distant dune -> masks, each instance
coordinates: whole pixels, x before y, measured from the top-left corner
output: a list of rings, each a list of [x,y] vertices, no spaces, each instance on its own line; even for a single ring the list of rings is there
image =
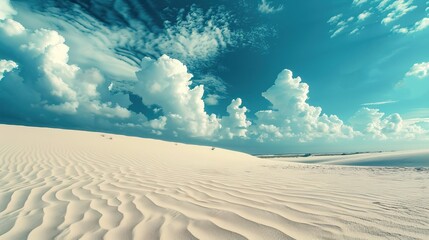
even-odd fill
[[[0,125],[0,239],[146,239],[429,239],[429,170],[425,168],[381,168],[300,164],[268,159],[261,159],[245,154],[223,149],[100,133],[42,128]]]
[[[320,164],[341,165],[366,166],[391,167],[409,167],[424,168],[429,167],[429,148],[424,150],[402,151],[383,152],[353,153],[318,155],[311,155],[281,156],[272,155],[270,156],[261,156],[264,158],[268,158],[279,161]]]

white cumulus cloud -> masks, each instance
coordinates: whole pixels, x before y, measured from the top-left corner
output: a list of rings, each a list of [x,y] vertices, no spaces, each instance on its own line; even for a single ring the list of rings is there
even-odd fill
[[[408,123],[402,119],[402,117],[397,113],[392,114],[387,116],[382,112],[378,109],[363,107],[352,116],[349,121],[354,129],[362,133],[365,140],[366,139],[391,140],[396,139],[416,139],[420,135],[425,134],[426,130],[416,124]]]
[[[11,36],[22,34],[25,30],[25,29],[22,24],[12,19],[9,19],[9,18],[2,21],[0,19],[0,29],[5,32],[6,35]]]
[[[302,142],[306,142],[318,138],[329,138],[333,139],[342,138],[352,138],[354,134],[352,128],[346,125],[335,115],[330,115],[322,114],[322,109],[311,105],[307,103],[309,90],[309,86],[301,81],[299,77],[294,78],[290,70],[284,69],[277,77],[273,86],[272,86],[261,95],[268,100],[272,105],[272,109],[259,111],[256,113],[257,119],[256,121],[258,130],[257,134],[260,141],[269,136],[273,136],[287,138],[295,138]],[[272,131],[277,129],[277,133]]]
[[[420,78],[424,78],[428,76],[429,74],[429,62],[421,62],[423,63],[418,63],[414,64],[411,68],[406,74],[406,76],[414,76]]]
[[[0,20],[2,20],[10,18],[17,13],[13,7],[11,5],[9,0],[0,0]]]
[[[5,102],[11,101],[11,105],[15,104],[15,98],[19,99],[21,97],[29,100],[28,109],[36,109],[40,107],[52,112],[63,114],[74,114],[81,112],[90,115],[94,114],[109,117],[127,118],[129,114],[128,110],[109,101],[103,102],[100,98],[99,88],[103,85],[104,79],[101,73],[95,69],[82,69],[78,66],[73,64],[69,64],[69,47],[66,45],[64,37],[55,31],[41,28],[33,30],[31,29],[25,29],[23,25],[10,18],[6,18],[0,25],[0,50],[11,56],[11,60],[21,67],[19,75],[13,77],[19,79],[4,79],[0,89],[3,93],[9,90],[7,88],[17,84],[27,85],[21,89],[27,89],[27,93],[22,92],[23,96],[16,95],[16,96],[6,99]],[[28,97],[32,95],[35,99],[31,101]],[[11,17],[11,15],[6,15],[6,17]]]
[[[246,107],[242,106],[242,100],[239,98],[232,100],[231,104],[227,107],[227,111],[229,115],[221,119],[223,137],[224,136],[229,139],[236,137],[246,138],[247,136],[248,129],[251,124],[251,122],[247,120],[246,113],[248,111]]]
[[[138,80],[136,84],[130,87],[130,91],[141,97],[144,104],[148,106],[159,106],[164,114],[164,118],[150,121],[150,126],[158,130],[170,129],[192,137],[198,137],[213,140],[224,138],[231,139],[235,137],[243,138],[247,138],[247,129],[251,124],[246,118],[247,107],[241,106],[243,100],[239,99],[232,100],[231,104],[227,107],[228,116],[219,118],[214,114],[210,114],[206,112],[203,98],[204,92],[204,85],[198,85],[191,88],[193,75],[189,73],[187,67],[181,62],[166,55],[164,55],[156,60],[149,58],[143,58],[141,65],[141,70],[136,73]]]
[[[190,87],[191,83],[192,74],[188,73],[187,68],[182,62],[164,55],[156,60],[148,58],[143,59],[141,65],[141,70],[137,73],[138,82],[132,90],[134,93],[142,97],[143,103],[148,106],[155,105],[160,106],[167,118],[167,124],[173,125],[172,127],[188,134],[194,137],[211,137],[220,127],[219,119],[213,114],[209,114],[205,111],[205,107],[203,99],[204,89],[203,85],[196,86],[193,88]]]

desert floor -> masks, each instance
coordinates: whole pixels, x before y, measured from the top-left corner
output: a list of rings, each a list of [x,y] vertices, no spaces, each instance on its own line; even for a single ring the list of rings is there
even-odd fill
[[[326,165],[295,163],[281,159],[261,159],[245,154],[211,147],[199,146],[101,133],[4,125],[0,125],[0,239],[200,239],[429,239],[429,168],[366,167]],[[332,164],[342,159],[330,160]]]

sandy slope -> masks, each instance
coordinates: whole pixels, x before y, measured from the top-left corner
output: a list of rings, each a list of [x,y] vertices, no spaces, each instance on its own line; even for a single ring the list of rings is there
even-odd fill
[[[425,169],[377,168],[308,165],[259,159],[240,153],[218,149],[98,133],[0,125],[0,239],[181,239],[375,239],[426,239],[429,235],[429,171]]]
[[[412,167],[429,167],[429,149],[422,149],[424,150],[401,151],[386,152],[366,153],[346,155],[334,155],[320,156],[298,157],[273,157],[272,160],[281,161],[305,163],[339,165],[368,166],[389,166]]]

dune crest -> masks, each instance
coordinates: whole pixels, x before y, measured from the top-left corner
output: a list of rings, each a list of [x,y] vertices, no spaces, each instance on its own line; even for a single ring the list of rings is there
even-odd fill
[[[427,169],[384,168],[366,168],[339,166],[326,166],[279,162],[267,159],[259,159],[246,154],[215,148],[108,134],[55,129],[0,125],[0,239],[386,239],[425,239],[429,234],[429,173]]]

